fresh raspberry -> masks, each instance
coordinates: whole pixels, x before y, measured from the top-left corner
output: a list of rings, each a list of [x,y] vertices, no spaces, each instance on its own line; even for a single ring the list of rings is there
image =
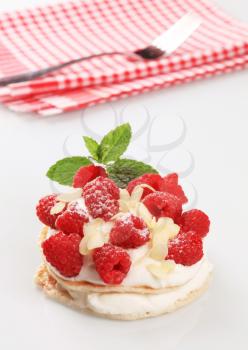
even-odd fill
[[[75,174],[73,180],[73,187],[78,188],[83,188],[86,184],[87,183],[93,180],[98,176],[107,177],[107,174],[104,168],[100,166],[90,165],[86,166],[84,166],[79,168]]]
[[[169,217],[173,219],[174,220],[179,216],[181,215],[182,209],[182,205],[178,198],[172,194],[164,192],[153,192],[144,198],[143,202],[150,212],[153,215],[157,218],[162,217]]]
[[[194,209],[183,213],[181,217],[179,218],[178,218],[177,222],[182,228],[184,232],[191,231],[189,230],[195,231],[198,236],[202,238],[206,236],[209,231],[210,223],[209,217],[203,212],[202,211],[197,209]]]
[[[116,185],[111,179],[102,177],[100,176],[92,181],[85,185],[84,189],[83,194],[85,201],[86,206],[90,214],[94,218],[98,218],[98,217],[102,218],[106,221],[116,214],[119,210],[119,189]]]
[[[57,229],[61,231],[66,234],[75,233],[79,234],[82,238],[83,234],[83,229],[84,223],[88,222],[89,218],[88,215],[85,210],[83,210],[77,202],[72,203],[68,205],[67,210],[65,211],[60,215],[58,217],[55,224]]]
[[[61,212],[57,214],[50,214],[51,209],[54,207],[57,202],[56,203],[56,199],[57,195],[54,194],[43,197],[40,201],[39,201],[36,207],[36,213],[40,221],[44,224],[51,227],[51,228],[55,228],[55,222],[57,218],[61,213]],[[65,210],[66,208],[62,209]]]
[[[81,236],[77,234],[73,234],[67,235],[62,232],[60,232],[51,236],[43,242],[42,246],[43,252],[45,256],[47,261],[60,272],[63,276],[68,277],[74,277],[78,275],[83,265],[83,256],[79,252],[79,245],[81,240]]]
[[[153,173],[149,174],[145,174],[129,182],[128,186],[127,187],[128,192],[131,194],[134,188],[139,185],[144,184],[151,186],[151,187],[155,189],[153,190],[160,191],[160,188],[163,182],[163,178],[158,174],[154,174]],[[146,197],[149,194],[153,192],[153,191],[148,188],[144,188],[144,193],[143,191],[142,199]]]
[[[164,177],[160,187],[160,191],[165,192],[167,192],[176,196],[180,201],[183,204],[187,203],[188,200],[182,188],[178,183],[178,175],[175,173],[171,173]]]
[[[114,225],[110,233],[110,242],[114,245],[122,247],[127,249],[132,248],[136,248],[145,244],[149,239],[149,232],[148,228],[145,223],[142,219],[129,213],[116,220]]]
[[[175,239],[169,241],[168,248],[168,255],[166,256],[166,260],[170,259],[175,261],[175,263],[184,265],[189,266],[194,264],[198,262],[203,256],[203,249],[202,240],[196,235],[194,231],[184,232],[180,231]]]
[[[95,265],[97,271],[103,281],[107,284],[120,284],[126,276],[130,268],[131,264],[131,260],[129,254],[123,249],[119,247],[114,246],[110,244],[106,244],[100,248],[96,248],[93,253],[93,258]]]

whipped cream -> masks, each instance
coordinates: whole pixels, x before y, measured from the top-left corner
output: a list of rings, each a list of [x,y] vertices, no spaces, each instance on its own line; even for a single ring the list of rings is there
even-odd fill
[[[161,294],[148,294],[126,293],[93,293],[85,294],[73,291],[69,291],[76,303],[82,308],[88,308],[98,313],[114,315],[144,315],[145,313],[156,314],[173,311],[176,307],[176,303],[187,298],[191,292],[194,292],[201,289],[208,282],[209,276],[212,270],[212,265],[205,259],[201,264],[199,269],[193,278],[185,284]]]
[[[174,287],[183,285],[193,279],[206,259],[203,258],[195,264],[190,266],[185,266],[180,264],[176,264],[174,269],[167,274],[166,278],[162,279],[156,278],[149,270],[147,266],[152,264],[155,265],[160,263],[159,261],[151,258],[148,253],[150,248],[149,243],[135,249],[126,249],[129,255],[132,263],[129,272],[121,284],[122,286],[131,287],[149,287],[155,289],[159,289],[169,287]],[[84,255],[84,263],[80,272],[76,277],[69,278],[62,276],[58,270],[46,261],[44,256],[45,262],[53,273],[64,280],[73,281],[83,281],[99,285],[106,285],[99,276],[95,268],[91,255]],[[72,202],[77,202],[78,206],[82,209],[88,212],[83,198],[82,197]],[[57,232],[49,228],[48,233],[48,237]],[[111,227],[106,224],[106,228],[110,231]],[[89,220],[92,220],[91,216]]]
[[[158,279],[152,275],[146,267],[148,264],[159,264],[159,262],[147,256],[149,249],[148,243],[145,245],[135,249],[126,250],[130,256],[132,264],[130,270],[122,283],[123,286],[145,286],[157,289],[168,287],[180,286],[188,282],[194,277],[201,267],[205,260],[205,257],[195,264],[190,266],[185,266],[177,263],[174,270],[168,273],[166,279]],[[91,255],[84,256],[84,264],[79,274],[75,277],[69,278],[62,276],[58,270],[46,261],[45,261],[51,271],[62,279],[70,281],[84,281],[100,285],[106,285],[99,276],[96,270]],[[49,236],[57,232],[54,230],[49,230],[48,236]]]

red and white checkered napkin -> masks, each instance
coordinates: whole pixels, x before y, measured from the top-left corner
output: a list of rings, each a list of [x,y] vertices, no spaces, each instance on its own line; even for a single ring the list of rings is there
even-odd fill
[[[243,68],[248,66],[248,26],[233,19],[211,4],[202,0],[95,0],[87,1],[75,0],[70,2],[28,10],[0,14],[0,77],[6,77],[20,73],[33,71],[86,55],[103,52],[118,51],[130,51],[144,47],[186,13],[192,11],[200,15],[203,21],[201,26],[173,55],[152,61],[129,62],[124,56],[108,56],[85,61],[33,81],[9,85],[0,89],[0,101],[15,111],[36,112],[42,115],[49,115],[77,109],[159,88],[165,87]]]

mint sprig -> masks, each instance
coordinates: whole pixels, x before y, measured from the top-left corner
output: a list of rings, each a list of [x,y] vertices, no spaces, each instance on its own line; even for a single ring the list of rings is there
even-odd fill
[[[83,137],[86,146],[93,158],[94,159],[97,161],[99,160],[99,144],[95,140],[90,137],[86,136]]]
[[[107,164],[111,161],[115,161],[119,159],[119,158],[126,150],[130,142],[131,138],[131,129],[130,124],[126,123],[119,126],[104,136],[99,146],[99,159],[103,164]]]
[[[85,157],[76,156],[72,157],[68,157],[60,160],[50,167],[46,175],[52,180],[57,182],[63,185],[67,185],[71,186],[73,182],[73,178],[76,172],[80,167],[92,164],[92,162],[87,158]]]
[[[128,183],[135,178],[136,178],[146,173],[159,173],[153,167],[149,165],[139,161],[128,159],[119,159],[114,163],[108,166],[107,167],[107,171],[111,179],[116,182],[117,186],[121,188],[125,188]]]
[[[86,136],[83,137],[84,142],[90,154],[88,157],[78,156],[65,158],[60,160],[50,167],[46,175],[52,180],[57,182],[63,185],[67,185],[71,186],[73,182],[73,178],[76,172],[80,167],[89,165],[95,162],[103,164],[110,178],[114,180],[119,187],[123,188],[133,179],[146,173],[157,173],[157,170],[151,166],[142,162],[130,159],[120,158],[126,150],[130,142],[132,133],[130,124],[126,123],[119,126],[112,130],[104,136],[100,143],[99,143],[90,137]]]

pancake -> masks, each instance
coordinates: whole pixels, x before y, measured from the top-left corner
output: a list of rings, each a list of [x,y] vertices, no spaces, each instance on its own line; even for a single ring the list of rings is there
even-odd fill
[[[44,264],[40,266],[35,277],[35,281],[38,286],[41,287],[45,294],[49,297],[67,306],[83,311],[87,310],[96,314],[110,319],[127,320],[136,320],[151,317],[153,317],[172,312],[192,302],[199,297],[205,292],[208,287],[211,280],[211,272],[208,273],[203,282],[200,288],[196,288],[186,292],[184,296],[175,300],[168,308],[168,305],[162,306],[158,310],[150,311],[145,311],[126,313],[100,312],[102,311],[97,310],[95,306],[87,301],[87,294],[80,298],[76,298],[72,296],[69,292],[60,285],[54,277],[50,275],[45,265]],[[97,293],[93,293],[91,296],[95,297]],[[131,297],[138,294],[129,294]],[[115,296],[117,293],[110,293]],[[109,294],[107,293],[103,293],[103,295]]]

